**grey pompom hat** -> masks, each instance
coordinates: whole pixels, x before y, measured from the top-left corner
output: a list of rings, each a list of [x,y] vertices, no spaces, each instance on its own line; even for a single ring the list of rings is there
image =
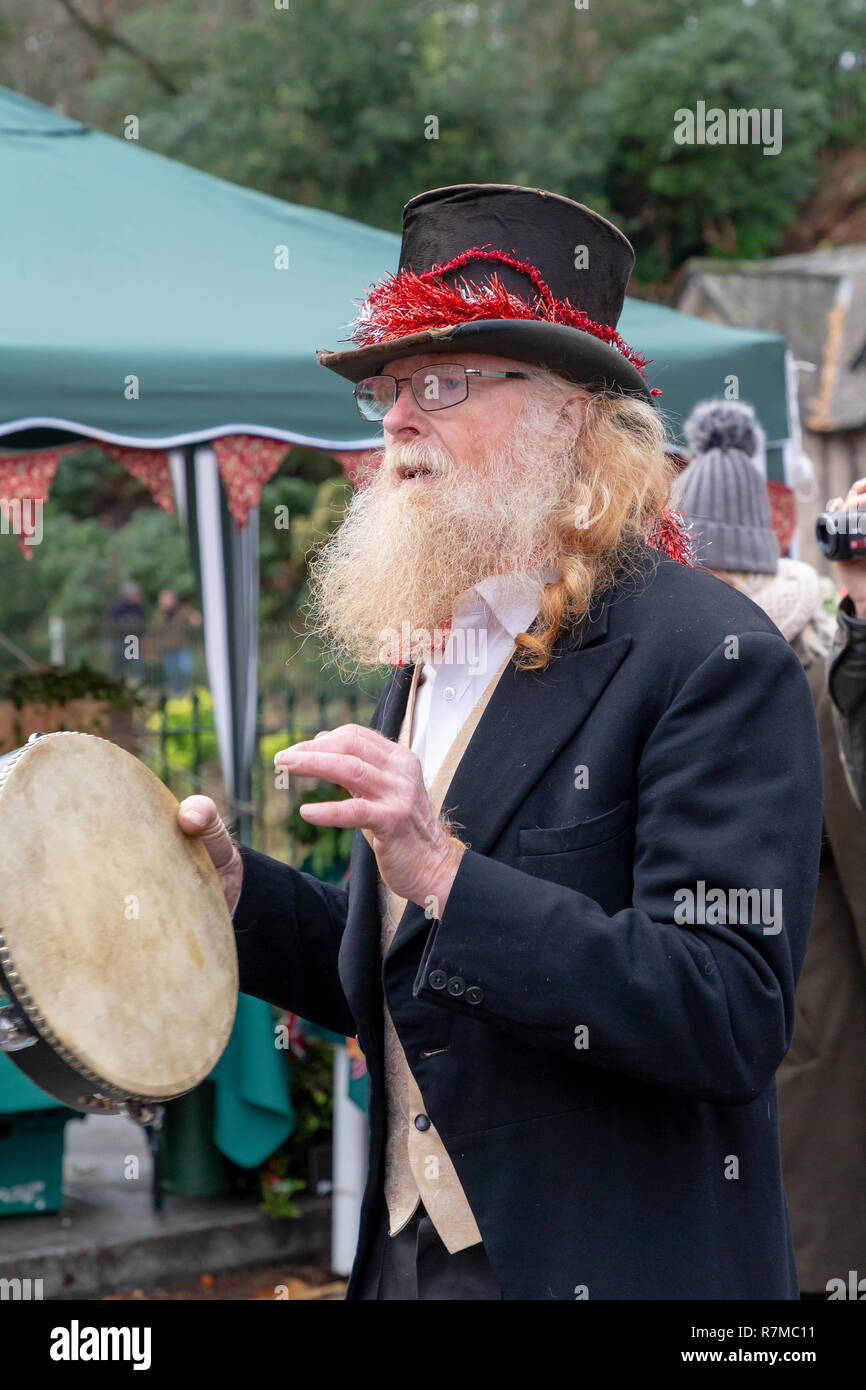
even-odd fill
[[[672,504],[683,516],[692,536],[697,563],[709,569],[774,574],[778,568],[779,546],[772,524],[766,481],[753,460],[763,449],[765,438],[751,406],[741,402],[717,400],[696,404],[684,426],[684,436],[693,456],[678,478]]]

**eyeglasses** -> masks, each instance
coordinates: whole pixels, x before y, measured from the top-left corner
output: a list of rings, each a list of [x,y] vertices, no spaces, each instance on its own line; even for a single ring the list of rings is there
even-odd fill
[[[429,411],[446,409],[467,399],[469,392],[468,376],[495,378],[528,378],[528,374],[518,371],[470,369],[458,364],[444,364],[422,367],[406,378],[399,378],[389,375],[376,375],[361,380],[355,387],[353,393],[360,415],[369,420],[382,420],[396,402],[400,386],[406,382],[410,382],[414,398],[422,410]]]

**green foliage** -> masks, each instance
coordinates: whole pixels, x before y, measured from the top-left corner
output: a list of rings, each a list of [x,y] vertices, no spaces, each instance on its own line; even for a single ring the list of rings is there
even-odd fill
[[[192,693],[179,697],[170,697],[165,701],[164,712],[158,709],[147,718],[145,727],[155,737],[149,751],[142,753],[142,759],[155,771],[162,768],[163,764],[156,737],[165,729],[167,737],[167,754],[172,767],[191,771],[196,763],[196,748],[194,736],[191,732],[193,717]],[[208,688],[199,686],[195,689],[198,696],[198,717],[202,728],[198,735],[198,763],[215,762],[219,756],[218,742],[213,730],[213,701]]]
[[[295,1116],[295,1127],[290,1138],[290,1146],[297,1153],[330,1132],[333,1121],[333,1045],[329,1042],[318,1040],[306,1034],[304,1042],[306,1054],[303,1058],[291,1053],[291,1079],[290,1096]]]
[[[20,709],[26,704],[65,704],[69,701],[88,698],[105,702],[112,707],[120,710],[135,709],[143,703],[135,691],[123,680],[114,680],[82,663],[75,669],[50,668],[42,671],[22,671],[7,679],[1,693]]]
[[[319,825],[314,825],[302,818],[299,808],[301,804],[338,801],[349,798],[350,794],[342,787],[329,783],[322,783],[305,795],[288,817],[288,827],[295,840],[311,854],[310,871],[318,877],[325,877],[327,872],[332,870],[336,860],[348,861],[351,850],[354,828]]]
[[[859,145],[866,134],[866,93],[862,75],[864,0],[663,0],[618,0],[616,5],[532,7],[527,0],[500,0],[494,5],[419,0],[396,8],[385,0],[299,0],[285,13],[239,0],[173,0],[172,5],[130,4],[116,20],[117,31],[150,57],[178,90],[171,95],[145,64],[118,47],[108,47],[91,81],[80,91],[76,113],[118,134],[124,113],[140,111],[145,145],[250,187],[399,231],[401,205],[421,189],[465,181],[516,182],[555,189],[592,203],[626,224],[641,251],[637,272],[644,281],[672,271],[685,253],[713,253],[721,244],[739,255],[767,254],[814,186],[820,149]],[[784,108],[785,146],[781,156],[763,156],[752,147],[687,149],[672,144],[673,111],[699,99],[709,104]],[[437,138],[430,138],[429,118],[438,120]]]
[[[300,1214],[300,1209],[292,1200],[292,1194],[304,1190],[308,1184],[303,1180],[288,1176],[292,1158],[287,1154],[281,1153],[267,1160],[259,1170],[259,1183],[262,1200],[259,1204],[259,1210],[275,1219],[297,1218]]]
[[[719,251],[753,258],[770,254],[784,226],[793,218],[798,199],[813,187],[818,170],[818,152],[828,133],[828,115],[820,94],[802,83],[792,56],[777,42],[771,23],[754,11],[737,6],[702,13],[691,26],[657,36],[610,66],[604,87],[589,95],[584,104],[587,126],[609,202],[618,211],[620,224],[635,244],[641,275],[660,279],[689,255]],[[709,107],[783,109],[782,150],[776,155],[764,155],[760,145],[679,145],[674,142],[675,113],[680,107],[694,111],[700,99]]]
[[[318,485],[313,504],[307,516],[298,519],[298,523],[293,530],[293,550],[297,558],[306,559],[309,549],[322,541],[340,526],[346,509],[353,495],[353,489],[341,472],[327,478]]]
[[[141,586],[143,603],[151,615],[155,614],[159,591],[164,588],[174,589],[182,601],[196,602],[195,584],[190,564],[186,538],[176,517],[168,515],[149,499],[148,505],[136,511],[120,530],[109,533],[108,551],[113,574],[136,580]]]
[[[280,472],[263,487],[260,503],[260,568],[263,580],[260,601],[260,618],[263,623],[283,620],[295,609],[297,595],[305,583],[306,572],[302,556],[298,557],[293,538],[299,519],[309,516],[316,499],[320,470],[327,477],[337,466],[329,455],[293,449],[288,461]],[[285,515],[289,520],[287,527],[282,524]]]
[[[830,576],[819,575],[819,587],[822,609],[835,620],[840,599],[840,593]]]
[[[261,759],[265,765],[271,765],[274,758],[278,752],[291,746],[296,743],[304,740],[305,735],[301,730],[297,729],[291,732],[287,730],[261,736],[259,743],[259,748]]]
[[[110,511],[122,520],[137,507],[151,505],[150,494],[142,482],[109,457],[99,447],[87,446],[63,456],[59,461],[51,491],[51,500],[57,509],[77,519],[85,519]]]
[[[298,1175],[306,1170],[310,1146],[329,1137],[333,1123],[333,1049],[332,1044],[305,1036],[306,1055],[302,1057],[292,1053],[290,1060],[291,1075],[290,1094],[295,1122],[293,1132],[277,1152],[258,1169],[261,1196],[260,1210],[275,1218],[298,1217],[299,1211],[291,1196],[307,1187],[306,1180]]]

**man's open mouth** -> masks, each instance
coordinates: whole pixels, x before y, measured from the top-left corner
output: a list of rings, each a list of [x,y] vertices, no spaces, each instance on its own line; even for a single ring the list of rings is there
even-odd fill
[[[432,470],[424,466],[418,465],[400,465],[397,470],[397,474],[400,481],[433,476]]]

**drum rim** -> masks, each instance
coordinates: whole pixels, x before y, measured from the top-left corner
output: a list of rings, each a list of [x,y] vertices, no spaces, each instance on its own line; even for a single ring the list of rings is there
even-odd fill
[[[40,1039],[68,1066],[86,1082],[120,1100],[137,1100],[162,1103],[186,1094],[205,1079],[223,1054],[230,1038],[237,1012],[236,1001],[221,1048],[202,1075],[186,1076],[181,1089],[171,1088],[160,1093],[124,1090],[90,1068],[57,1035],[39,1010],[15,965],[0,920],[0,968],[16,1003],[36,1029]],[[39,735],[32,735],[28,742],[0,758],[0,794],[12,769],[23,756],[42,740],[69,737],[91,739],[108,744],[124,753],[128,751],[99,736],[73,730],[62,730]],[[132,754],[127,754],[155,778],[152,771]],[[235,979],[237,983],[239,972],[235,955]]]
[[[0,968],[16,1005],[21,1009],[37,1031],[40,1040],[45,1042],[60,1059],[85,1081],[101,1091],[109,1091],[115,1096],[122,1099],[143,1097],[133,1097],[88,1068],[59,1038],[38,1010],[12,962],[11,953],[6,945],[2,927],[0,922]]]

